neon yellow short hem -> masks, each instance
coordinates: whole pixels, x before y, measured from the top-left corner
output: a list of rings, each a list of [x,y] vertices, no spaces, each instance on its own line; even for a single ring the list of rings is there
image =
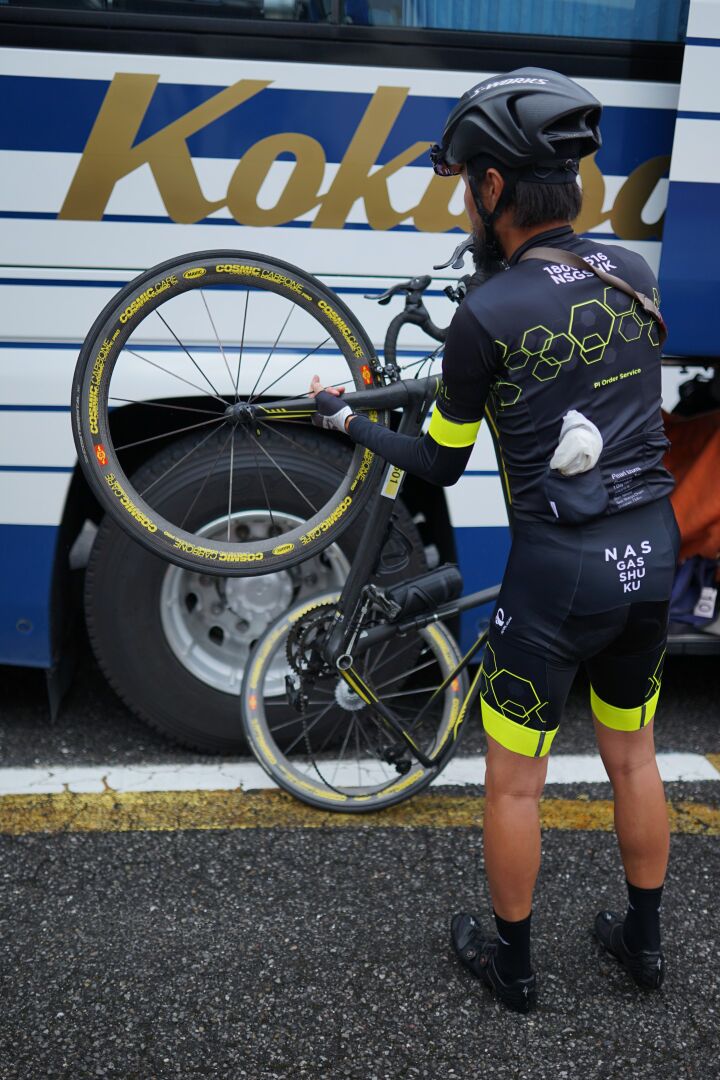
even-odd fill
[[[528,757],[542,757],[547,755],[558,728],[548,731],[541,731],[523,725],[510,719],[491,706],[485,699],[481,697],[481,710],[484,729],[487,734],[507,749]]]
[[[659,689],[643,705],[631,708],[618,708],[603,701],[592,688],[590,697],[592,713],[601,724],[609,728],[620,731],[635,731],[647,726],[654,718],[660,691]]]

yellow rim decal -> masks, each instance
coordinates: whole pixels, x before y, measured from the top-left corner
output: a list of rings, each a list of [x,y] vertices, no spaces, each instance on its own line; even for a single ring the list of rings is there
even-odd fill
[[[436,407],[432,414],[428,432],[435,442],[444,447],[461,448],[473,445],[477,437],[481,421],[463,423],[446,419]]]

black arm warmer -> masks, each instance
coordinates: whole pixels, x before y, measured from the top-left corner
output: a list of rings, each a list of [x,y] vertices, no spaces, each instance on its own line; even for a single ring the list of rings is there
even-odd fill
[[[456,483],[462,475],[472,452],[473,445],[458,448],[441,446],[428,434],[418,437],[403,435],[371,421],[365,415],[355,414],[348,423],[348,433],[355,442],[370,449],[390,463],[439,486],[450,486]]]

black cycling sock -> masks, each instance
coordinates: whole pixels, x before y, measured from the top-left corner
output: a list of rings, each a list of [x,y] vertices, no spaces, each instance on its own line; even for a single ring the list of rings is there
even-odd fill
[[[511,981],[521,978],[529,978],[532,973],[530,963],[530,934],[531,914],[522,920],[513,922],[504,920],[494,912],[499,941],[496,962],[497,969],[504,981]]]
[[[638,888],[627,881],[629,907],[624,921],[623,936],[626,946],[631,953],[636,953],[642,950],[659,951],[661,942],[660,935],[660,908],[663,886],[653,889]]]

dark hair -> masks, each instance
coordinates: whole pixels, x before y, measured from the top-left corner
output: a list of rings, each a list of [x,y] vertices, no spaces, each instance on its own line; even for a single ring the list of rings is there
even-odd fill
[[[566,183],[544,184],[519,180],[508,205],[512,209],[514,225],[519,228],[534,226],[553,221],[572,221],[579,215],[582,203],[582,191],[575,179]]]
[[[510,208],[513,212],[514,225],[520,228],[537,226],[552,221],[572,221],[579,215],[582,203],[582,191],[575,178],[565,183],[547,183],[533,182],[517,179],[509,199],[500,208]],[[496,168],[511,183],[515,174],[486,155],[479,155],[467,163],[468,172],[479,186],[489,167]]]

